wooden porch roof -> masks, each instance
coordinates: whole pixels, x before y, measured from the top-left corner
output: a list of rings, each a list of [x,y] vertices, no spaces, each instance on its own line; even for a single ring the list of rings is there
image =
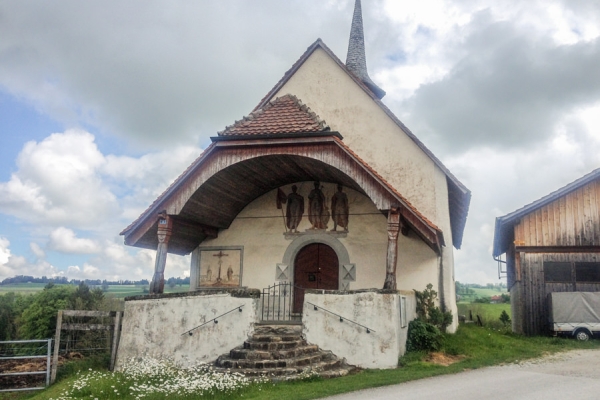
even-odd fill
[[[415,232],[437,253],[444,244],[443,232],[424,216],[378,174],[343,143],[337,132],[310,132],[302,135],[227,137],[217,138],[189,168],[135,221],[121,232],[127,245],[153,249],[157,249],[157,216],[163,210],[174,219],[173,233],[169,245],[169,252],[176,254],[188,254],[208,237],[216,237],[219,229],[226,229],[245,206],[260,196],[274,189],[295,182],[316,180],[344,185],[368,196],[382,212],[399,206],[403,222]]]

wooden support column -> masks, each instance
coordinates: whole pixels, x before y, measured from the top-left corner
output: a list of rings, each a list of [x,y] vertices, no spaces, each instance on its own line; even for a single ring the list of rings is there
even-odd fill
[[[383,289],[397,290],[396,279],[397,249],[398,237],[400,226],[400,213],[398,208],[391,208],[388,212],[388,224],[387,222],[388,240],[386,268],[386,276]]]
[[[158,243],[155,264],[155,272],[150,287],[150,294],[159,294],[164,292],[164,273],[166,262],[168,249],[168,245],[172,232],[172,226],[173,222],[171,218],[164,212],[160,214],[158,221]]]

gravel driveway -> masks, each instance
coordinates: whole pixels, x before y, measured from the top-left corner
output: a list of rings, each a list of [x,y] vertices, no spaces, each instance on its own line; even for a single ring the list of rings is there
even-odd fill
[[[386,400],[399,399],[440,400],[479,400],[496,399],[500,400],[529,399],[558,399],[562,400],[581,399],[600,399],[600,350],[577,350],[519,363],[469,371],[461,373],[430,378],[374,389],[365,390],[327,398],[337,400]]]

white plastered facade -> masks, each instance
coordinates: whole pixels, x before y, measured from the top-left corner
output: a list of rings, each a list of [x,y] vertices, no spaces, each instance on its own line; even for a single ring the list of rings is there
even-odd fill
[[[453,254],[446,175],[435,163],[367,93],[319,46],[282,86],[272,99],[288,94],[295,95],[332,128],[343,136],[343,142],[407,199],[414,207],[442,230],[446,244],[440,257],[412,231],[407,236],[399,235],[398,244],[397,284],[399,290],[423,290],[429,282],[442,295],[446,308],[454,314],[454,322],[448,331],[454,331],[457,325],[455,297]],[[199,248],[230,246],[243,246],[243,273],[242,286],[261,289],[271,284],[277,279],[277,265],[283,263],[284,254],[292,241],[283,234],[285,228],[281,211],[275,207],[276,192],[272,191],[263,195],[245,207],[228,229],[220,230],[218,238],[204,241]],[[384,283],[387,247],[387,220],[368,197],[348,188],[343,188],[350,198],[350,214],[364,214],[350,216],[350,231],[346,237],[336,237],[348,253],[350,263],[355,265],[356,276],[347,289],[381,288]],[[306,198],[313,182],[297,182],[300,194]],[[324,183],[326,196],[330,199],[335,189],[335,182]],[[198,275],[198,257],[193,257],[191,272],[192,279]],[[298,230],[304,231],[310,227],[306,214]],[[291,184],[283,188],[287,194],[291,191]]]

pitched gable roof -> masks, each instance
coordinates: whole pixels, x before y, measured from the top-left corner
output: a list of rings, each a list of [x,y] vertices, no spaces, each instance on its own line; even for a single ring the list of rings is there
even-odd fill
[[[289,94],[269,102],[259,109],[254,111],[248,116],[238,121],[217,134],[220,136],[241,136],[256,135],[279,134],[299,133],[320,132],[329,131],[329,127],[313,112],[297,98]]]
[[[448,169],[393,113],[363,81],[351,71],[346,66],[325,44],[319,37],[314,43],[309,46],[305,52],[292,66],[259,103],[255,108],[255,111],[263,107],[272,100],[273,97],[290,79],[318,48],[326,52],[343,71],[361,88],[366,92],[371,98],[388,116],[440,169],[447,177],[449,191],[450,213],[453,241],[454,246],[458,249],[461,247],[463,235],[471,197],[471,193]]]
[[[510,243],[510,234],[514,225],[521,218],[543,207],[568,194],[573,192],[586,185],[600,178],[600,167],[582,177],[555,191],[527,205],[504,216],[496,218],[494,236],[493,255],[496,257],[506,252]]]

